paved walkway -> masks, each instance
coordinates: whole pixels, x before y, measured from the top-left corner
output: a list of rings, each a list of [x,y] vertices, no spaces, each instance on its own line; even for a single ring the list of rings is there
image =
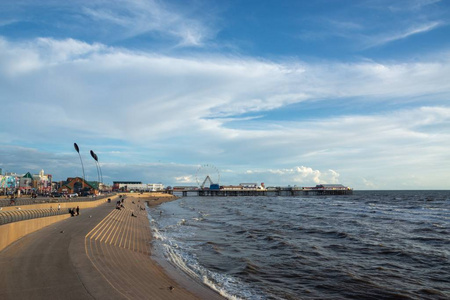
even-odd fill
[[[150,230],[146,211],[138,209],[146,205],[140,200],[125,199],[125,209],[115,210],[115,202],[107,203],[96,208],[82,210],[79,216],[67,219],[24,237],[0,252],[0,299],[199,299],[199,297],[179,286],[170,278],[163,271],[150,257]],[[204,299],[223,299],[213,292],[207,291],[200,296]],[[137,217],[131,216],[132,211]]]

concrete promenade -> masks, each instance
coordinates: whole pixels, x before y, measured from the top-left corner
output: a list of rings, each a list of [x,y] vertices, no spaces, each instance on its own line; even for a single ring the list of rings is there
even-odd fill
[[[80,210],[80,216],[69,218],[53,224],[20,239],[0,252],[0,299],[224,299],[214,292],[188,281],[187,289],[180,285],[165,273],[163,269],[150,258],[151,246],[151,233],[146,211],[139,208],[145,207],[145,198],[127,197],[124,203],[125,207],[120,210],[115,209],[115,200],[93,208]],[[166,200],[161,199],[152,201],[152,205],[156,205]]]

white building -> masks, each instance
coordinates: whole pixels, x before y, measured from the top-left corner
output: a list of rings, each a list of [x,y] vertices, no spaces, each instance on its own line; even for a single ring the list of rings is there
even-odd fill
[[[160,183],[156,184],[149,183],[147,184],[141,182],[121,181],[123,182],[115,181],[113,185],[113,190],[131,191],[138,192],[149,192],[160,191],[164,190],[164,185]]]

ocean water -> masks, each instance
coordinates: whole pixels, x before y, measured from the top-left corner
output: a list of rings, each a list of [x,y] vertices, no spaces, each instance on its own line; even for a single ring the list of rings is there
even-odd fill
[[[355,191],[354,195],[348,196],[260,197],[186,197],[151,209],[149,215],[154,237],[153,245],[156,254],[173,264],[189,276],[211,287],[229,299],[450,299],[450,191]]]

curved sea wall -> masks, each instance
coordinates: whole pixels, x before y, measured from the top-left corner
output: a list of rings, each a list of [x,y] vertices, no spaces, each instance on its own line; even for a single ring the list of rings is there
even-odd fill
[[[5,224],[0,226],[0,251],[19,239],[42,228],[65,219],[70,218],[70,213],[62,215],[45,217],[21,221]],[[61,206],[61,210],[67,210],[71,208],[79,206],[82,209],[96,207],[106,202],[108,199],[101,199],[96,201],[82,202],[72,202],[50,203],[23,206],[22,213],[27,210],[48,208],[57,209],[59,203]],[[10,209],[18,209],[14,207],[10,207]],[[110,199],[117,198],[114,197]]]

